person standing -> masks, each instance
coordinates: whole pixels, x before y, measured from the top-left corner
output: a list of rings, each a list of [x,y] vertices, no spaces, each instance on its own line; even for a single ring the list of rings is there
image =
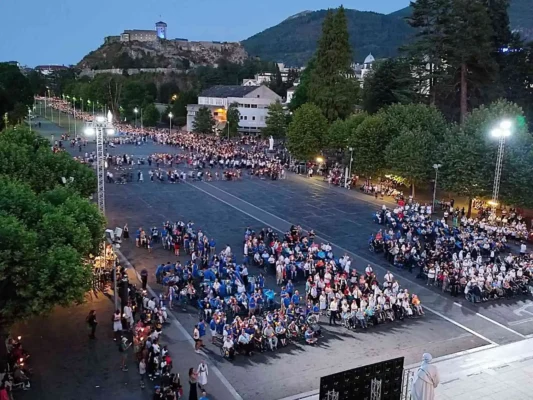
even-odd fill
[[[141,277],[142,287],[143,290],[146,290],[147,286],[148,275],[148,271],[145,269],[143,269],[140,274]]]
[[[146,366],[146,363],[143,357],[140,361],[139,364],[139,369],[140,381],[140,385],[141,389],[144,389],[145,387]]]
[[[123,231],[123,239],[129,239],[129,230],[127,222],[124,226]]]
[[[200,352],[200,348],[201,344],[200,334],[199,330],[198,325],[195,325],[194,328],[193,333],[193,337],[195,344],[195,352],[198,353]]]
[[[208,368],[204,361],[202,360],[197,369],[198,383],[200,390],[204,391],[207,384],[208,370]]]
[[[434,365],[430,364],[432,360],[432,356],[428,353],[423,353],[423,360],[421,365],[414,376],[411,392],[411,396],[412,400],[435,400],[435,390],[438,386],[440,382],[440,379],[437,367]]]
[[[329,309],[330,312],[329,325],[332,325],[332,321],[334,325],[338,325],[336,323],[337,316],[338,306],[337,302],[335,298],[333,298],[330,304]]]
[[[117,309],[113,315],[112,319],[113,323],[114,338],[115,342],[120,337],[122,330],[122,320],[120,310]]]
[[[198,400],[197,387],[197,375],[193,368],[189,368],[189,383],[190,387],[189,394],[189,400]]]
[[[95,333],[97,325],[96,314],[95,310],[91,310],[86,318],[86,320],[87,324],[90,330],[90,332],[89,336],[91,339],[95,339]]]
[[[128,371],[127,364],[127,351],[131,345],[132,344],[128,342],[126,337],[122,337],[119,346],[119,351],[122,355],[121,360],[121,365],[122,371],[126,372]]]

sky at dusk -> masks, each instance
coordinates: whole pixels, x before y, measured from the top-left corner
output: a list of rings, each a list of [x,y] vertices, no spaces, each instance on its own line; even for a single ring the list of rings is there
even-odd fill
[[[176,0],[92,0],[88,1],[54,0],[28,1],[0,0],[0,14],[2,18],[0,25],[0,61],[16,61],[31,67],[41,64],[76,64],[84,55],[102,45],[104,36],[119,35],[124,29],[154,29],[155,22],[162,20],[168,24],[167,35],[169,39],[178,37],[194,40],[240,41],[279,23],[288,17],[305,10],[316,10],[337,7],[342,4],[346,8],[384,13],[390,13],[408,5],[410,0],[379,0],[370,2],[361,0],[349,0],[342,3],[337,0],[271,0],[259,2],[248,0],[227,0],[223,1],[205,0],[180,1]]]

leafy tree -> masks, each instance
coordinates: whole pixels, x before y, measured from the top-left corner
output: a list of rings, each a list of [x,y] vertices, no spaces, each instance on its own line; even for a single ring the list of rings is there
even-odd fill
[[[430,179],[432,172],[432,166],[435,159],[436,141],[435,137],[428,132],[419,130],[417,131],[406,131],[392,140],[387,147],[384,154],[388,164],[388,170],[393,174],[403,178],[411,185],[413,197],[415,194],[415,185],[426,182]]]
[[[310,160],[319,155],[322,149],[324,138],[328,128],[328,123],[321,111],[316,105],[308,103],[302,106],[295,111],[293,118],[288,128],[287,135],[287,147],[292,154],[297,158],[301,160]]]
[[[352,58],[345,12],[342,6],[334,13],[330,11],[324,20],[322,34],[316,54],[316,65],[312,71],[308,94],[310,102],[316,104],[330,122],[334,121],[339,118],[343,119],[352,113],[357,100],[358,86],[357,82],[352,78],[353,72],[351,68]]]
[[[0,138],[0,157],[2,166],[0,172],[0,257],[0,326],[7,328],[16,321],[32,316],[45,313],[57,305],[66,305],[83,300],[84,293],[90,286],[91,268],[84,260],[97,249],[103,238],[104,218],[96,206],[87,199],[87,194],[95,190],[94,172],[78,163],[64,153],[52,153],[46,140],[24,128],[19,126],[4,131]],[[64,186],[60,178],[72,174],[76,176],[74,182]],[[76,185],[77,178],[84,179],[85,172],[92,174],[83,184]],[[81,175],[76,173],[76,165],[85,169]]]
[[[149,126],[154,126],[159,122],[160,118],[161,117],[159,112],[153,103],[150,103],[144,107],[143,114],[143,121],[144,125]]]
[[[416,87],[416,83],[411,70],[411,67],[408,61],[403,59],[388,59],[383,61],[378,62],[373,65],[373,70],[365,77],[362,92],[362,101],[363,109],[369,113],[374,113],[386,106],[396,103],[407,104],[415,102],[417,98]]]
[[[86,198],[96,191],[96,176],[90,168],[74,160],[66,153],[62,152],[54,154],[50,150],[49,142],[35,133],[17,126],[17,129],[9,129],[0,134],[0,175],[9,176],[14,179],[26,182],[34,191],[39,193],[52,189],[56,186],[62,184],[61,178],[74,178],[73,182],[69,184],[71,188]]]
[[[215,121],[212,115],[210,110],[206,107],[202,107],[197,111],[193,125],[193,129],[195,132],[207,134],[212,133],[215,125]]]
[[[407,131],[420,131],[429,133],[437,138],[441,138],[448,128],[446,120],[440,111],[434,107],[421,104],[395,104],[382,110],[379,114],[383,114],[387,129],[387,137],[394,138]]]
[[[225,129],[225,133],[230,135],[231,138],[238,135],[239,124],[240,118],[240,113],[238,109],[238,103],[232,103],[228,108],[226,116],[227,120],[227,126]]]
[[[349,140],[359,126],[368,116],[366,113],[358,113],[352,115],[345,120],[338,119],[331,124],[328,130],[325,140],[325,147],[329,149],[345,149],[348,145]]]
[[[279,101],[274,102],[268,108],[268,114],[266,118],[266,126],[262,130],[262,135],[265,139],[271,136],[274,138],[279,139],[285,138],[287,131],[287,118],[286,113],[283,107]]]
[[[28,79],[22,74],[17,66],[4,63],[0,63],[0,128],[3,126],[5,113],[9,113],[9,119],[13,122],[17,122],[26,116],[28,108],[33,104],[33,93],[31,85]]]
[[[480,197],[487,199],[491,197],[499,143],[497,139],[491,137],[490,132],[503,120],[510,120],[513,124],[511,137],[506,138],[500,190],[500,199],[507,204],[529,207],[533,205],[533,189],[527,184],[528,178],[533,172],[531,152],[533,151],[533,139],[527,131],[527,126],[521,123],[523,116],[523,112],[517,105],[504,100],[500,100],[488,106],[483,106],[472,111],[466,118],[464,123],[447,134],[440,151],[443,165],[440,182],[445,189],[469,198]]]
[[[289,109],[293,112],[301,106],[309,101],[309,88],[312,77],[312,73],[316,65],[316,58],[312,57],[314,58],[310,59],[306,67],[302,73],[300,79],[300,84],[296,88],[295,92],[291,101],[289,105]]]
[[[384,157],[384,152],[391,139],[383,114],[378,113],[367,117],[363,121],[349,138],[348,145],[354,149],[353,158],[354,158],[353,165],[354,171],[368,177],[384,174],[386,167],[386,161]]]

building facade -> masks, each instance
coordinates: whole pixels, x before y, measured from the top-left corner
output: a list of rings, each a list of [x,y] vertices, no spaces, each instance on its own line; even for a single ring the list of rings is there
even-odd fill
[[[150,42],[155,41],[159,39],[167,39],[167,25],[164,21],[156,22],[154,30],[125,30],[120,36],[120,41],[123,42],[135,41],[146,42]]]
[[[239,128],[239,132],[246,133],[259,133],[266,125],[266,120],[269,105],[277,101],[281,101],[281,97],[264,85],[258,86],[218,85],[201,92],[198,98],[198,104],[192,104],[187,106],[187,130],[192,132],[196,114],[201,107],[206,107],[211,111],[214,118],[217,122],[216,129],[222,130],[226,125],[226,120],[227,110],[231,104],[236,103],[240,114]]]

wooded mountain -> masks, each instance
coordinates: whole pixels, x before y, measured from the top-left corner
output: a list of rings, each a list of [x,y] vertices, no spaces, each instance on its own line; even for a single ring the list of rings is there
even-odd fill
[[[303,66],[315,52],[317,43],[321,33],[322,23],[327,10],[305,11],[288,18],[279,24],[255,35],[241,42],[250,56],[257,56],[264,60],[282,62],[290,66]],[[350,43],[353,49],[354,61],[361,62],[370,52],[377,58],[385,58],[397,55],[399,47],[407,43],[415,32],[404,19],[411,14],[410,6],[387,15],[347,9],[346,13],[350,38]],[[512,29],[519,30],[523,36],[533,40],[533,6],[530,0],[511,0],[511,6],[509,12]]]

